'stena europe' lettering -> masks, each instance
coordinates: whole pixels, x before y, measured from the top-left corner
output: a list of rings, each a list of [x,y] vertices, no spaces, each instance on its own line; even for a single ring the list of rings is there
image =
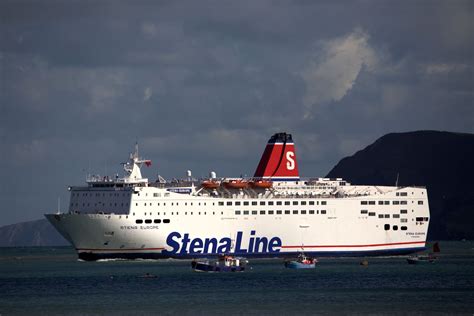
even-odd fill
[[[282,245],[282,240],[278,237],[274,237],[270,239],[266,237],[261,237],[255,236],[256,232],[252,230],[247,244],[243,246],[243,232],[237,232],[234,248],[231,238],[225,237],[220,239],[214,238],[207,238],[203,239],[199,238],[195,238],[191,239],[188,233],[181,234],[178,232],[173,232],[168,235],[166,242],[171,249],[162,251],[165,254],[178,254],[182,255],[203,254],[234,253],[238,254],[253,253],[279,253]]]

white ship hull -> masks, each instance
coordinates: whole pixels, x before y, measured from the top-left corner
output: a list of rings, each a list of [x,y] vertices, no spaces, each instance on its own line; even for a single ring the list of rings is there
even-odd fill
[[[291,134],[277,133],[270,138],[253,178],[249,179],[216,179],[215,174],[204,181],[197,181],[189,177],[186,181],[178,183],[167,183],[160,177],[159,182],[151,183],[141,176],[140,168],[142,164],[151,165],[151,161],[138,159],[138,147],[124,166],[125,178],[91,177],[88,181],[88,186],[70,188],[71,197],[68,214],[47,214],[47,218],[56,228],[76,249],[80,258],[87,260],[106,258],[193,258],[211,256],[224,253],[248,257],[285,257],[303,251],[313,256],[359,256],[409,254],[424,249],[429,222],[429,209],[426,189],[417,187],[354,186],[341,179],[318,178],[300,181],[294,145]]]
[[[80,258],[91,260],[106,258],[192,258],[215,255],[219,253],[233,253],[240,256],[253,257],[282,257],[297,253],[303,249],[306,253],[316,256],[359,256],[407,254],[422,250],[425,246],[429,217],[429,211],[426,190],[419,188],[394,189],[388,193],[354,198],[237,199],[204,198],[172,193],[166,198],[131,198],[131,205],[135,206],[129,214],[50,214],[46,216],[62,235],[74,245]],[[165,193],[164,189],[150,188],[140,188],[140,194],[152,196],[157,192]],[[282,206],[268,206],[270,201],[282,201]],[[406,192],[409,197],[399,198],[395,193]],[[374,201],[372,205],[361,205],[362,201]],[[390,205],[378,205],[378,201],[388,201]],[[235,201],[241,201],[241,206],[235,206]],[[249,202],[249,206],[242,206],[244,201]],[[226,206],[227,202],[231,202],[233,206]],[[257,202],[257,206],[251,206],[252,202]],[[289,200],[291,205],[284,205]],[[316,205],[309,205],[311,200]],[[266,206],[259,206],[262,201]],[[163,223],[166,218],[170,223]],[[405,209],[406,213],[399,213]],[[159,220],[159,224],[153,222]]]

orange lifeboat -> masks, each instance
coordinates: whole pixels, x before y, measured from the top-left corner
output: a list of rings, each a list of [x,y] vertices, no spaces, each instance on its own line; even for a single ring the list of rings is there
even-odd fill
[[[271,188],[273,184],[271,181],[261,180],[251,181],[251,186],[255,188],[265,188],[263,189]]]
[[[201,186],[207,189],[216,189],[220,186],[219,182],[211,180],[205,180],[201,182]]]
[[[241,189],[248,188],[249,184],[247,181],[239,180],[230,180],[225,182],[224,181],[224,186],[229,189]]]

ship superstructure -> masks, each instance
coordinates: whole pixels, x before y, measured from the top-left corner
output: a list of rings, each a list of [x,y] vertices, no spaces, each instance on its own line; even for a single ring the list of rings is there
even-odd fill
[[[429,222],[429,208],[426,188],[420,187],[377,186],[353,185],[341,179],[317,178],[303,179],[299,177],[295,147],[291,134],[277,133],[270,138],[253,178],[217,178],[213,172],[208,179],[195,180],[190,176],[184,180],[169,182],[160,177],[156,182],[150,182],[141,176],[141,164],[151,165],[151,161],[138,158],[138,147],[123,166],[126,174],[122,178],[93,176],[89,177],[86,186],[70,187],[71,196],[68,212],[45,215],[56,228],[76,249],[80,259],[93,260],[105,258],[189,258],[206,257],[222,254],[232,254],[248,257],[283,257],[303,251],[313,256],[359,256],[408,254],[424,249]]]

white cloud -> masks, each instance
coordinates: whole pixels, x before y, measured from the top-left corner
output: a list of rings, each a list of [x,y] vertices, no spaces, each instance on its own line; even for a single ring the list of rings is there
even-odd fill
[[[310,116],[311,108],[315,105],[321,104],[332,101],[338,101],[342,99],[353,86],[360,72],[364,68],[369,71],[373,71],[378,61],[378,55],[369,44],[369,35],[364,31],[357,28],[351,33],[345,36],[326,41],[320,42],[318,52],[310,62],[306,69],[301,74],[306,82],[306,93],[303,101],[309,113],[304,116]]]

